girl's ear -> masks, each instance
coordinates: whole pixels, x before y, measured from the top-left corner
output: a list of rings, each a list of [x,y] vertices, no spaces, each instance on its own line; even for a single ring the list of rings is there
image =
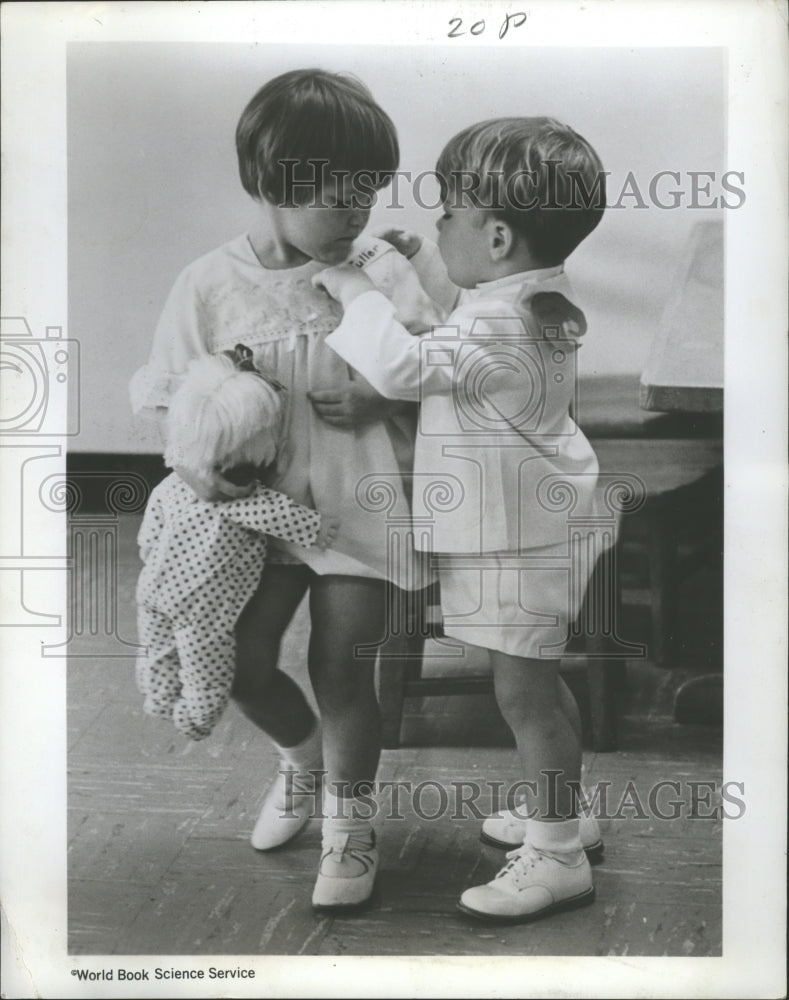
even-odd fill
[[[509,224],[502,219],[491,218],[488,223],[489,229],[489,249],[492,260],[497,262],[507,259],[513,251],[515,244],[515,235]]]

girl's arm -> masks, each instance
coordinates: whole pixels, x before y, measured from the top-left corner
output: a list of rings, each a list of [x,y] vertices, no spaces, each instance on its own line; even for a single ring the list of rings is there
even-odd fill
[[[187,268],[177,278],[167,299],[156,329],[148,362],[133,375],[130,384],[132,410],[136,413],[143,409],[155,409],[162,445],[166,440],[166,419],[170,399],[178,387],[190,361],[206,353],[209,333],[200,297],[190,272]],[[239,487],[229,482],[217,473],[206,472],[204,476],[180,467],[175,470],[200,499],[210,502],[243,497],[249,494],[249,486]]]
[[[413,408],[413,404],[409,402],[388,398],[380,394],[361,374],[357,373],[352,382],[340,389],[318,390],[306,393],[317,414],[327,423],[336,427],[345,429],[362,426],[367,423],[389,419],[410,412]]]
[[[171,397],[178,387],[190,361],[208,352],[209,331],[197,288],[188,269],[177,278],[167,299],[155,331],[148,362],[135,372],[130,383],[132,409],[134,413],[146,408],[168,407]]]

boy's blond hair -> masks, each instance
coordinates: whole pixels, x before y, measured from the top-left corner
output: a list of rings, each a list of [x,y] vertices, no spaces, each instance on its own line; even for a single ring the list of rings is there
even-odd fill
[[[451,208],[454,200],[465,195],[475,207],[490,210],[524,237],[534,257],[546,267],[561,263],[599,223],[605,209],[605,173],[598,155],[589,143],[568,126],[548,117],[492,119],[470,126],[451,139],[441,153],[436,168],[444,200]]]

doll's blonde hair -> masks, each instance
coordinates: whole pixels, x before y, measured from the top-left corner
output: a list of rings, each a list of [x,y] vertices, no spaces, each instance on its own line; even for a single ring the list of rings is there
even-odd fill
[[[269,464],[275,459],[280,428],[281,402],[279,391],[257,372],[238,369],[231,357],[220,354],[201,357],[191,362],[183,382],[172,399],[167,418],[165,462],[170,468],[181,467],[202,474],[244,463]],[[270,432],[261,454],[260,439],[262,430]]]

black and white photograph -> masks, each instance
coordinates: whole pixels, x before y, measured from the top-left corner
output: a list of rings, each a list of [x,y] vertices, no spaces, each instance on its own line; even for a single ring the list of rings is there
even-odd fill
[[[289,3],[3,4],[2,559],[2,932],[4,997],[518,996],[772,997],[786,994],[786,6],[753,2],[506,3],[293,0]]]

